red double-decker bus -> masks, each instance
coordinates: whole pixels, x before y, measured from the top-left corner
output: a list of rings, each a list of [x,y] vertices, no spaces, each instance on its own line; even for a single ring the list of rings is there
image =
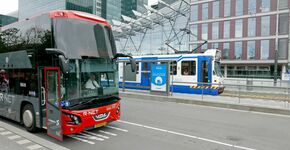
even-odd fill
[[[76,11],[60,10],[56,10],[6,26],[1,28],[0,37],[0,116],[2,116],[23,123],[27,130],[33,132],[40,128],[46,128],[49,135],[59,140],[63,140],[63,135],[72,134],[106,125],[108,123],[120,119],[120,100],[118,90],[118,68],[115,59],[119,56],[126,56],[116,53],[116,48],[111,28],[108,22],[102,18],[94,15]]]

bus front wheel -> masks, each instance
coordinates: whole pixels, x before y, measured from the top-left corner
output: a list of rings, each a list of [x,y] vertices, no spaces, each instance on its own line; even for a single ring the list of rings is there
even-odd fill
[[[32,132],[36,132],[37,128],[36,126],[35,115],[33,107],[31,104],[27,104],[23,107],[22,114],[22,121],[27,131]]]

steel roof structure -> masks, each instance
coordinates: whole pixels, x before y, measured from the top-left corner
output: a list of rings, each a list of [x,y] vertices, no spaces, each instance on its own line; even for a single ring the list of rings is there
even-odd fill
[[[172,49],[177,53],[179,50],[175,48],[170,45],[171,42],[176,40],[180,43],[184,36],[190,36],[187,34],[192,34],[189,29],[188,25],[190,17],[190,0],[178,0],[172,4],[168,4],[162,0],[158,0],[159,4],[166,6],[159,10],[153,8],[149,6],[144,6],[148,12],[141,13],[133,10],[133,12],[136,17],[136,19],[126,16],[122,15],[122,21],[112,20],[113,26],[113,32],[116,40],[125,39],[124,50],[129,39],[133,44],[137,52],[140,51],[140,48],[143,42],[142,42],[148,30],[151,30],[155,26],[164,26],[165,23],[169,23],[171,30],[169,35],[164,42],[168,47]],[[174,26],[176,23],[177,17],[181,16],[186,17],[187,21],[186,28],[181,28],[177,30]],[[135,44],[132,38],[137,34],[143,34],[141,41],[139,45]],[[192,35],[195,36],[197,35]]]

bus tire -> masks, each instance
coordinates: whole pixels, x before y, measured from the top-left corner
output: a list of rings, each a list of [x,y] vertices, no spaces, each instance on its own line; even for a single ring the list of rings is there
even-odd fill
[[[36,124],[35,113],[32,105],[31,104],[27,104],[23,107],[22,112],[22,121],[27,131],[32,132],[36,132],[37,130]]]

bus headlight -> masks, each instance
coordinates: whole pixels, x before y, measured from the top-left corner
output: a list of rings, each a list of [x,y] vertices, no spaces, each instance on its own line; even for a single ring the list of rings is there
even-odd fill
[[[79,117],[75,115],[72,115],[71,113],[70,117],[75,124],[75,125],[79,125],[81,122],[81,121],[80,117]]]
[[[119,114],[120,110],[120,106],[118,106],[116,113],[117,114]]]
[[[71,114],[63,114],[69,118],[65,119],[65,122],[69,124],[75,125],[79,125],[81,122],[81,118],[75,115]]]

